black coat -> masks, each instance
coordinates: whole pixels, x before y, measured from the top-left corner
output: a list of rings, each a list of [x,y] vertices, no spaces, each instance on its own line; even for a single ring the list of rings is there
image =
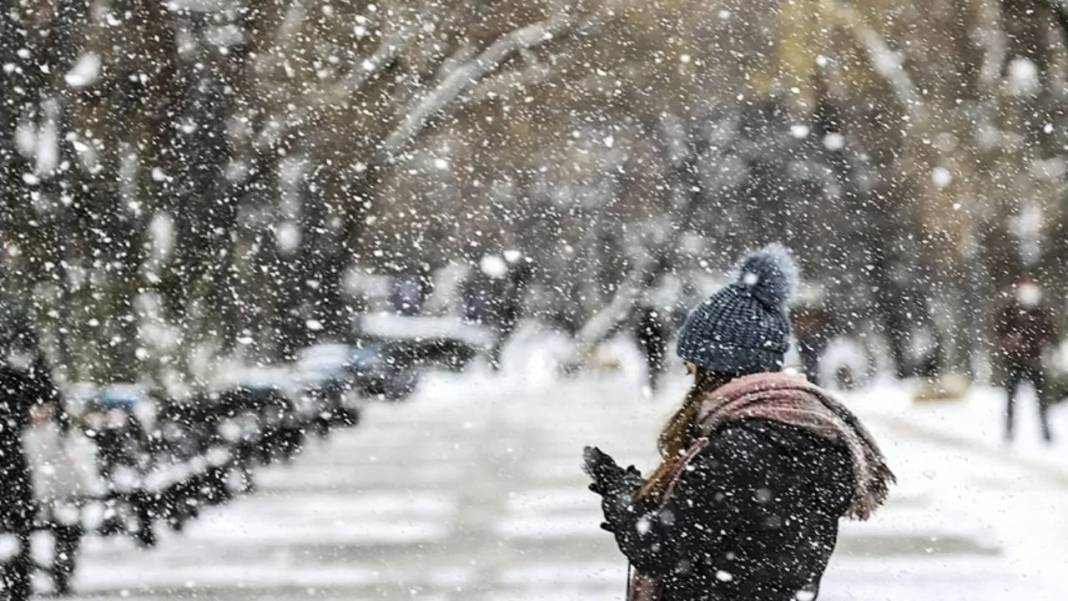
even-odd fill
[[[836,544],[839,518],[848,510],[853,492],[852,462],[846,448],[831,443],[797,427],[765,420],[752,419],[724,425],[690,462],[663,507],[636,507],[621,518],[625,523],[610,523],[622,551],[639,572],[662,580],[661,601],[791,601],[799,591],[817,593],[820,580]]]

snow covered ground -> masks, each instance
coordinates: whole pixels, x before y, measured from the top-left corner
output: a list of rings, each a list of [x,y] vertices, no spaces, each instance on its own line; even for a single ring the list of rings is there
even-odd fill
[[[482,374],[431,377],[411,403],[371,405],[361,426],[312,447],[292,464],[263,471],[256,494],[207,513],[182,536],[166,536],[157,550],[144,552],[121,540],[90,540],[75,586],[86,599],[400,599],[487,601],[623,599],[624,565],[608,535],[598,529],[598,505],[579,469],[581,446],[593,443],[647,470],[652,465],[654,433],[686,387],[679,375],[653,400],[642,397],[633,377],[620,373],[560,381],[533,367],[523,376]],[[912,406],[907,386],[885,385],[850,395],[850,403],[866,418],[885,446],[900,481],[888,506],[869,523],[845,523],[839,550],[825,579],[822,600],[1062,601],[1060,578],[1068,553],[1068,466],[1063,445],[1052,451],[1038,448],[1032,423],[1019,429],[1029,437],[1018,451],[1002,448],[999,397],[992,391],[976,390],[966,402]],[[1054,415],[1063,433],[1068,436],[1068,406]],[[1018,415],[1034,421],[1025,402]]]

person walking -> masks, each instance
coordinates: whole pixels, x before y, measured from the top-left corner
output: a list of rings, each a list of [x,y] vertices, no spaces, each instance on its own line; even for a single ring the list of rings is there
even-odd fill
[[[524,297],[533,276],[533,268],[530,258],[515,250],[509,250],[502,253],[507,266],[507,272],[506,283],[498,300],[496,329],[494,342],[490,352],[490,362],[494,370],[500,370],[504,346],[509,342],[517,327],[522,316]]]
[[[487,351],[490,366],[495,372],[501,369],[503,351],[515,330],[522,315],[524,297],[534,275],[534,268],[530,258],[515,250],[507,250],[502,255],[488,254],[480,259],[478,267],[463,285],[463,307],[465,320],[484,326],[492,333],[492,341]]]
[[[30,408],[35,399],[30,392],[35,386],[30,374],[20,366],[5,361],[0,364],[0,484],[0,539],[7,551],[0,559],[0,601],[22,601],[29,598],[32,592],[33,563],[30,545],[30,539],[36,510],[30,470],[21,442],[21,435],[30,423]]]
[[[1005,375],[1006,397],[1006,412],[1005,439],[1010,443],[1014,438],[1014,423],[1016,399],[1021,383],[1029,383],[1033,386],[1038,403],[1040,425],[1045,443],[1052,443],[1053,437],[1048,418],[1049,395],[1046,386],[1043,356],[1058,340],[1053,312],[1043,303],[1042,291],[1037,282],[1030,278],[1023,278],[1015,287],[1015,293],[998,314],[996,322],[997,353],[1001,360]]]
[[[831,325],[832,321],[828,311],[822,305],[821,299],[812,299],[791,312],[791,319],[803,371],[807,379],[813,384],[821,385],[821,360],[830,342],[832,331]]]
[[[645,360],[648,392],[651,395],[657,392],[660,378],[664,369],[665,358],[667,350],[668,326],[661,310],[646,304],[637,306],[635,334],[636,340]]]
[[[87,498],[103,495],[105,488],[96,471],[93,445],[78,429],[64,428],[60,421],[56,404],[35,404],[31,409],[31,426],[23,434],[23,445],[31,468],[35,496],[40,508],[39,519],[52,535],[53,549],[51,571],[54,592],[58,595],[70,594],[70,580],[75,570],[77,557],[84,530],[81,524],[81,508]]]
[[[786,308],[794,287],[796,268],[788,252],[776,244],[743,258],[737,280],[692,310],[680,331],[677,351],[694,376],[694,385],[659,437],[661,465],[646,479],[632,466],[624,469],[597,447],[586,448],[584,469],[593,479],[590,489],[601,496],[605,529],[612,533],[633,570],[628,583],[629,601],[786,601],[817,598],[821,578],[836,544],[839,517],[866,519],[885,501],[894,477],[871,434],[843,404],[801,376],[781,372],[790,334]]]

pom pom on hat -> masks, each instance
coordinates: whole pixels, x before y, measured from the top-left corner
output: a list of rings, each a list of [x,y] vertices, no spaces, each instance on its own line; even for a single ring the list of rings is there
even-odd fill
[[[770,309],[784,310],[796,290],[799,277],[797,266],[789,250],[779,243],[773,243],[746,256],[740,263],[738,270],[737,285],[749,290],[751,294]]]

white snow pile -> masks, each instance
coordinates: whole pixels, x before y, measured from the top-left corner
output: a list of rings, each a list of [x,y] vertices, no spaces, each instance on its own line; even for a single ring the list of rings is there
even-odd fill
[[[470,323],[466,323],[457,318],[451,317],[416,316],[401,316],[385,312],[365,315],[361,320],[362,331],[372,336],[394,339],[435,339],[450,338],[460,340],[473,346],[488,348],[494,342],[491,333],[484,328]]]

